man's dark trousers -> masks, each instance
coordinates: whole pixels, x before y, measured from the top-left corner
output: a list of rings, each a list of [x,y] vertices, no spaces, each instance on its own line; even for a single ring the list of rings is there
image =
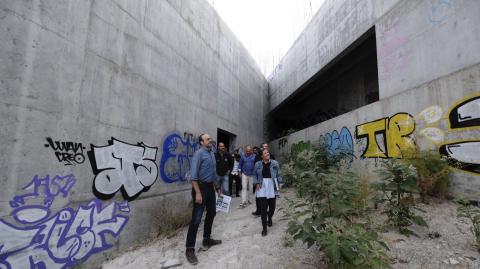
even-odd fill
[[[187,235],[186,248],[194,248],[195,246],[197,233],[202,217],[204,209],[206,208],[206,216],[204,226],[204,231],[203,238],[210,238],[213,221],[216,214],[216,204],[214,187],[213,183],[203,183],[198,181],[199,186],[202,197],[202,204],[197,204],[195,201],[195,191],[192,187],[193,210],[192,215],[192,219],[190,223]]]
[[[241,179],[239,175],[231,175],[230,173],[229,178],[229,192],[232,197],[233,197],[233,191],[232,193],[233,185],[233,181],[235,181],[235,193],[237,197],[239,196],[239,192],[241,188]]]

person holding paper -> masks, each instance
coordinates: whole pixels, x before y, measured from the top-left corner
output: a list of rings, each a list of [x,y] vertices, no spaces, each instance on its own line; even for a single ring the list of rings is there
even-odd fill
[[[216,214],[216,203],[215,188],[220,196],[220,188],[217,188],[214,184],[217,179],[216,172],[216,163],[214,154],[212,151],[212,138],[207,134],[201,134],[199,138],[200,149],[195,152],[190,165],[190,173],[192,180],[192,192],[193,206],[192,219],[189,226],[186,242],[186,257],[189,262],[194,265],[199,262],[195,254],[195,246],[197,233],[202,217],[204,211],[206,208],[206,213],[203,236],[203,246],[208,247],[222,243],[222,240],[216,240],[211,238],[211,231],[214,218]]]
[[[256,196],[259,200],[262,226],[262,236],[267,236],[267,225],[272,227],[272,218],[274,214],[276,203],[276,198],[279,194],[279,181],[281,184],[280,170],[278,162],[270,159],[270,152],[265,148],[262,152],[262,161],[260,161],[255,164],[253,176],[253,181],[256,187]]]

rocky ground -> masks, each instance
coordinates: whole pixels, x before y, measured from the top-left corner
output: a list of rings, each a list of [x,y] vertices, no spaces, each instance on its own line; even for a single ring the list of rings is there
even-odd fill
[[[393,259],[394,262],[393,267],[398,269],[423,268],[480,268],[480,254],[472,245],[474,238],[470,230],[471,224],[465,219],[460,219],[456,217],[456,210],[457,206],[451,202],[444,202],[440,204],[432,203],[428,205],[422,204],[418,206],[426,212],[416,212],[428,222],[429,227],[411,227],[418,237],[413,236],[407,237],[392,231],[382,234],[384,240],[389,246],[391,250],[389,254]]]
[[[314,248],[309,249],[300,243],[285,244],[285,237],[286,221],[281,219],[281,212],[277,212],[273,219],[274,225],[269,228],[267,237],[261,237],[261,227],[260,218],[256,218],[250,214],[255,209],[253,204],[244,209],[237,209],[240,198],[233,198],[229,214],[218,213],[214,222],[213,237],[224,241],[221,245],[213,247],[207,250],[197,247],[197,256],[200,263],[196,266],[191,266],[184,257],[184,249],[187,227],[181,230],[174,236],[170,238],[160,238],[147,245],[123,254],[103,265],[103,269],[116,268],[167,268],[171,267],[184,268],[323,268],[322,261],[322,254]],[[450,202],[445,202],[440,204],[420,205],[427,213],[419,213],[429,224],[429,228],[419,227],[412,227],[418,236],[405,237],[394,231],[389,231],[382,234],[383,239],[389,246],[391,250],[389,254],[393,261],[392,268],[433,268],[480,268],[480,255],[471,244],[473,239],[468,221],[456,218],[456,206]],[[294,196],[292,190],[288,190],[284,196]],[[279,198],[277,208],[282,206],[284,200]],[[201,225],[197,238],[201,238],[203,226]]]

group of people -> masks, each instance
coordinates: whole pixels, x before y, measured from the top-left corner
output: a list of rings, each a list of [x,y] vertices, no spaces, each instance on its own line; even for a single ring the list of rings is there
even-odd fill
[[[270,153],[268,143],[263,143],[260,148],[246,147],[244,152],[228,153],[224,144],[219,141],[217,152],[213,153],[213,140],[207,133],[199,136],[198,141],[201,147],[195,152],[190,164],[190,174],[192,181],[192,198],[194,202],[191,222],[188,230],[186,244],[186,258],[192,264],[199,263],[195,253],[195,246],[197,231],[201,221],[204,209],[206,213],[202,246],[209,247],[223,242],[211,238],[211,231],[214,218],[216,214],[216,202],[215,191],[220,195],[229,195],[233,197],[232,186],[235,181],[235,193],[237,198],[241,189],[241,201],[239,209],[243,209],[251,204],[249,186],[255,198],[256,210],[251,213],[255,216],[261,216],[262,229],[261,236],[267,236],[267,226],[273,226],[272,219],[275,209],[279,188],[282,182],[279,164]]]

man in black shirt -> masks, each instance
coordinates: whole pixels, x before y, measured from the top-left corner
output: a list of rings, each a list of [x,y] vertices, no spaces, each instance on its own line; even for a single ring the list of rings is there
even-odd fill
[[[226,195],[230,195],[229,192],[229,177],[228,175],[233,164],[233,161],[230,155],[226,151],[226,149],[224,143],[220,142],[218,145],[218,150],[216,154],[215,152],[216,163],[216,167],[217,179],[218,183],[221,187],[221,193]]]

